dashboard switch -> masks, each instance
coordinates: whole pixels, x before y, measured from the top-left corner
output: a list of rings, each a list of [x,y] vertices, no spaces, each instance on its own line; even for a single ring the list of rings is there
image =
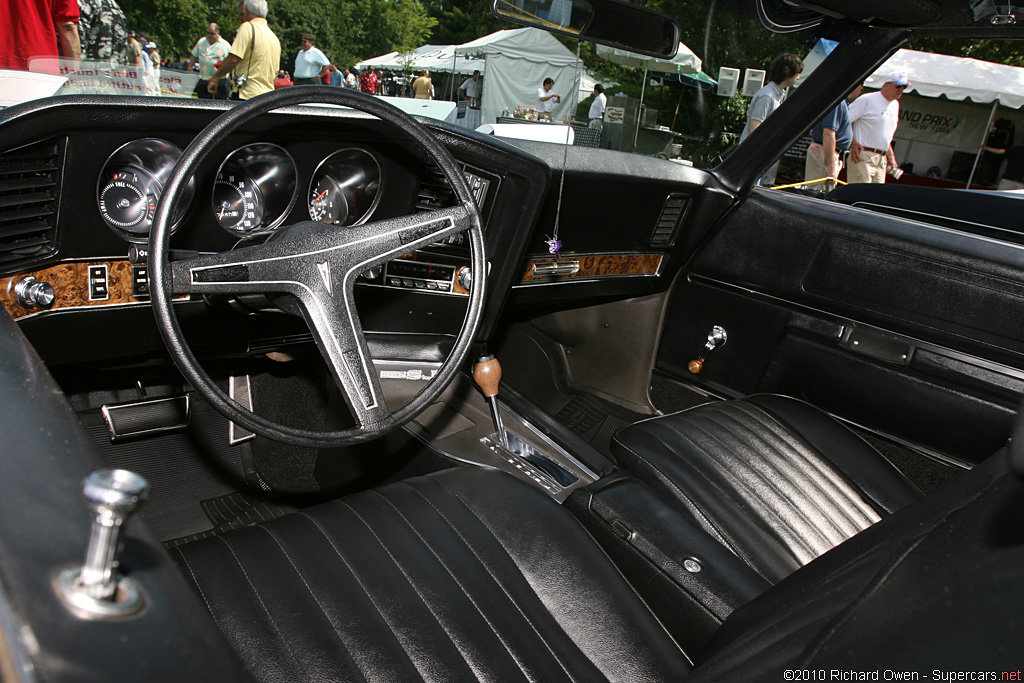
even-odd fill
[[[148,278],[148,267],[145,265],[132,265],[133,278],[132,283],[132,296],[138,298],[149,297]]]
[[[109,291],[108,268],[105,264],[96,266],[90,266],[88,270],[89,298],[90,301],[100,301],[109,299]]]

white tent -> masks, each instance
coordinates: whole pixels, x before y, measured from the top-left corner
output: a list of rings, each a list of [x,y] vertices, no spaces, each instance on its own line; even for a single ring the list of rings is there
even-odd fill
[[[868,87],[880,88],[890,73],[897,71],[906,72],[910,82],[901,99],[901,118],[895,141],[903,143],[896,150],[898,159],[912,158],[916,166],[926,169],[936,165],[946,173],[954,161],[954,150],[976,156],[968,181],[973,180],[979,144],[987,139],[989,129],[1001,106],[1017,111],[1024,105],[1024,68],[947,55],[900,49],[865,82]],[[1024,113],[1019,111],[1008,112],[1004,110],[999,116],[1013,120],[1019,130],[1024,129]],[[991,104],[991,108],[982,108],[970,103]]]
[[[1016,109],[1024,105],[1024,68],[1004,65],[973,59],[901,49],[882,65],[864,84],[871,88],[881,88],[888,74],[894,71],[907,72],[910,83],[905,93],[916,93],[926,97],[945,97],[951,100],[969,100],[979,103],[991,103],[997,100],[1004,106]]]
[[[499,31],[476,40],[455,47],[455,54],[482,58],[487,62],[486,79],[481,102],[481,121],[487,123],[494,122],[504,109],[514,110],[518,106],[536,106],[537,90],[548,76],[556,82],[552,92],[562,95],[561,103],[554,105],[553,120],[561,120],[564,115],[571,115],[572,91],[580,88],[582,79],[577,80],[575,76],[576,57],[551,34],[537,28],[520,28]]]
[[[391,71],[417,73],[425,69],[435,72],[463,74],[471,74],[475,70],[484,71],[484,60],[455,54],[455,45],[427,45],[410,52],[402,53],[394,52],[361,62],[355,65],[356,69],[361,70],[370,66]]]

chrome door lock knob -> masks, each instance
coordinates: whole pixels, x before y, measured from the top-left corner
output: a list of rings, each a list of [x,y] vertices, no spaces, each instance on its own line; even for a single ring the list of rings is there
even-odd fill
[[[124,524],[148,496],[148,484],[143,477],[127,470],[115,469],[104,469],[91,473],[83,482],[83,494],[87,504],[93,513],[93,517],[89,543],[80,579],[81,589],[94,599],[109,600],[116,592],[118,560],[123,543]]]
[[[90,536],[84,566],[62,572],[59,581],[60,593],[70,607],[86,618],[124,618],[138,612],[142,606],[142,594],[135,581],[118,573],[119,562],[124,540],[124,529],[131,516],[148,497],[149,485],[142,476],[124,469],[102,469],[94,472],[83,480],[83,496],[93,515]]]
[[[26,276],[16,284],[14,290],[16,298],[19,304],[26,308],[40,307],[46,309],[50,308],[55,300],[55,291],[50,283],[38,281],[35,277]]]

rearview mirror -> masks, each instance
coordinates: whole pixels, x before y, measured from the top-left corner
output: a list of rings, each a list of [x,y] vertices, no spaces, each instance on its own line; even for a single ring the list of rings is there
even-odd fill
[[[555,33],[654,57],[671,58],[675,56],[682,32],[677,21],[671,16],[620,0],[492,0],[492,10],[497,17],[519,24],[539,28]]]

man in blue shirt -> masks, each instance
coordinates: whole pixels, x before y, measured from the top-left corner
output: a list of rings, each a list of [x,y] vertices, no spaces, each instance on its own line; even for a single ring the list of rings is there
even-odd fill
[[[848,98],[841,102],[818,123],[811,130],[812,142],[807,151],[804,179],[808,181],[812,180],[825,179],[821,182],[805,186],[827,192],[835,187],[835,181],[842,166],[842,156],[850,147],[852,140],[852,129],[849,116],[848,103],[854,99],[861,93],[863,86],[858,86]]]

